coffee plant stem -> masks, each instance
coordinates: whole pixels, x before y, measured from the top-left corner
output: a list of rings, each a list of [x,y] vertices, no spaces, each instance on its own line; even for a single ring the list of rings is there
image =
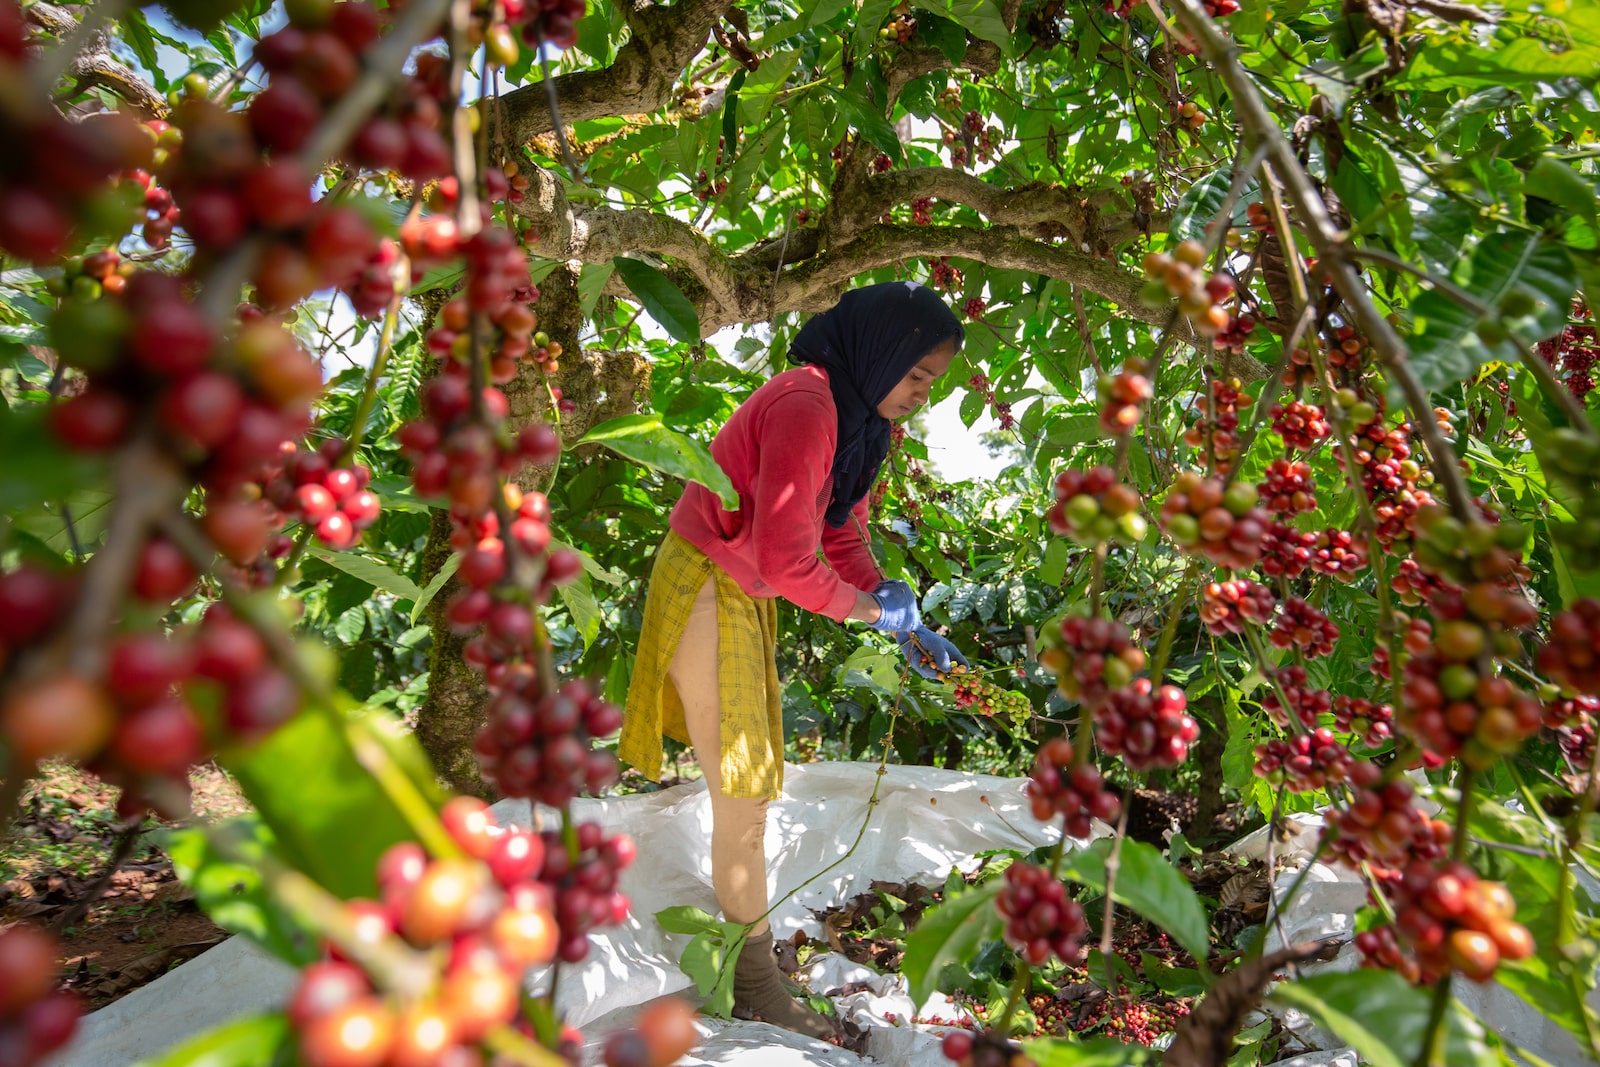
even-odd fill
[[[376,738],[369,735],[370,726],[347,716],[337,706],[325,680],[308,667],[295,647],[293,639],[271,607],[241,591],[230,578],[212,571],[223,602],[263,640],[269,655],[306,697],[310,707],[327,718],[331,726],[348,737],[356,759],[374,778],[428,851],[438,858],[459,858],[463,853],[439,820],[432,804]],[[162,524],[162,531],[202,572],[212,567],[216,558],[191,519],[171,513]]]
[[[280,589],[291,584],[299,578],[298,568],[309,548],[310,543],[315,533],[315,525],[303,522],[295,538],[291,551],[279,567],[273,582],[273,587]]]
[[[386,312],[379,336],[379,344],[358,403],[346,444],[339,458],[340,464],[353,464],[365,435],[366,426],[376,402],[380,382],[392,353],[401,305],[404,299],[404,290],[398,286]],[[409,267],[403,254],[395,277],[409,276]]]
[[[1110,1000],[1117,995],[1116,979],[1114,965],[1114,893],[1116,880],[1120,867],[1120,852],[1126,833],[1131,804],[1123,803],[1110,849],[1105,862],[1104,910],[1100,944],[1107,980],[1108,1014],[1110,1010]]]
[[[1019,956],[1016,962],[1016,972],[1008,994],[1006,1003],[1000,1019],[997,1023],[992,1023],[994,1031],[1000,1035],[1009,1037],[1013,1017],[1031,983],[1032,972],[1029,963]]]
[[[1401,388],[1456,519],[1471,522],[1478,514],[1454,452],[1430,416],[1429,396],[1407,363],[1407,346],[1377,307],[1358,272],[1347,261],[1345,245],[1311,179],[1299,163],[1294,150],[1267,107],[1252,78],[1239,61],[1237,49],[1194,0],[1171,0],[1187,28],[1194,33],[1207,60],[1214,64],[1231,94],[1243,129],[1266,142],[1277,173],[1306,224],[1306,232],[1319,257],[1318,271],[1330,276],[1389,375]]]
[[[1161,374],[1166,355],[1177,339],[1176,328],[1183,317],[1179,308],[1174,306],[1163,327],[1161,339],[1148,361],[1148,374],[1151,389],[1150,398],[1145,407],[1143,422],[1147,446],[1155,440],[1155,431],[1159,421],[1155,416]],[[1126,450],[1126,443],[1132,439],[1132,428],[1123,437],[1123,442],[1119,442],[1119,448]],[[1172,447],[1164,447],[1161,451],[1171,458]],[[1153,454],[1156,450],[1152,447],[1147,450]],[[1118,469],[1122,466],[1119,460]]]
[[[1446,1046],[1445,1035],[1447,1014],[1452,995],[1452,974],[1445,974],[1436,984],[1430,1004],[1429,1016],[1421,1048],[1415,1062],[1415,1067],[1446,1067]]]
[[[1246,159],[1246,146],[1242,141],[1234,162],[1231,184],[1220,207],[1214,216],[1205,236],[1206,259],[1210,259],[1225,247],[1226,236],[1231,227],[1235,208],[1251,176],[1262,166],[1268,151],[1264,144],[1257,144]]]
[[[1275,888],[1275,873],[1269,865],[1267,873],[1273,924],[1278,928],[1280,935],[1286,945],[1290,943],[1283,930],[1281,922],[1281,915],[1290,905],[1303,887],[1317,855],[1321,854],[1330,835],[1325,826],[1319,836],[1312,859],[1302,864],[1291,884],[1281,900],[1277,896]],[[1258,953],[1263,946],[1258,945]],[[1269,840],[1271,832],[1269,828]]]
[[[1105,373],[1098,356],[1097,349],[1094,342],[1080,287],[1072,285],[1072,293],[1077,327],[1084,350],[1092,368],[1098,377]]]
[[[1191,558],[1168,609],[1154,659],[1150,668],[1150,677],[1153,685],[1158,684],[1162,681],[1176,635],[1177,627],[1192,590],[1191,586],[1200,571],[1199,559]]]
[[[1277,229],[1281,254],[1288,273],[1288,278],[1293,299],[1302,307],[1313,302],[1302,258],[1291,228],[1281,192],[1281,181],[1273,164],[1264,164],[1262,170],[1262,187],[1266,194],[1267,202]]]
[[[448,80],[450,100],[457,103],[452,112],[452,137],[456,176],[458,180],[457,229],[462,239],[471,237],[481,229],[476,161],[471,108],[459,103],[463,96],[466,68],[474,51],[468,44],[468,32],[472,14],[473,0],[450,0],[448,41],[451,61]],[[479,334],[475,324],[473,331],[474,339]],[[487,129],[479,131],[487,136]]]
[[[1305,337],[1315,317],[1315,305],[1307,303],[1303,308],[1282,348],[1279,357],[1269,370],[1263,385],[1252,407],[1249,423],[1240,437],[1236,453],[1238,460],[1230,468],[1223,480],[1224,491],[1231,486],[1244,465],[1243,461],[1250,451],[1275,397],[1279,394],[1277,385],[1296,348]]]
[[[567,1067],[567,1061],[508,1025],[500,1025],[490,1030],[484,1037],[484,1043],[496,1056],[530,1067]]]

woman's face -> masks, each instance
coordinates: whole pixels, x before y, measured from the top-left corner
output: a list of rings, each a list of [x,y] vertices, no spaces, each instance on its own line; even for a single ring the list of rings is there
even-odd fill
[[[953,343],[947,341],[924,356],[878,405],[876,411],[881,417],[892,420],[906,417],[927,402],[933,383],[945,373],[955,358],[956,350]]]

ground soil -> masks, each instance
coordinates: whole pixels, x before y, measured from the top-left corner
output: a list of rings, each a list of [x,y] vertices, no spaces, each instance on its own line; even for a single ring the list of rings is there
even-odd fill
[[[25,790],[19,816],[0,856],[0,926],[23,919],[54,932],[63,944],[62,967],[65,985],[81,994],[91,1009],[102,1007],[220,942],[228,935],[197,909],[191,892],[176,878],[171,860],[158,844],[163,830],[183,824],[147,819],[138,827],[125,861],[106,875],[124,829],[115,812],[118,790],[67,764],[48,764]],[[237,785],[223,771],[208,763],[193,770],[194,820],[218,821],[250,811]]]

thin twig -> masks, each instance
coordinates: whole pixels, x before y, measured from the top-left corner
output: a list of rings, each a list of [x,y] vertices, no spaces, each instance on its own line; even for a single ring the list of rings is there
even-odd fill
[[[110,859],[96,878],[56,920],[52,926],[58,935],[81,921],[91,908],[104,894],[115,875],[128,860],[140,835],[144,820],[141,814],[125,820],[120,826]]]

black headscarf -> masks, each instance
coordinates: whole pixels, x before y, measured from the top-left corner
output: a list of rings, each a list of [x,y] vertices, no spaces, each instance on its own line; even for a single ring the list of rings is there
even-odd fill
[[[913,281],[880,283],[846,292],[833,308],[810,319],[792,341],[790,360],[826,369],[838,416],[838,435],[832,470],[833,492],[825,517],[831,527],[843,527],[853,507],[868,493],[889,450],[892,423],[877,413],[877,406],[924,356],[947,340],[959,350],[965,335],[959,320],[937,294]]]

